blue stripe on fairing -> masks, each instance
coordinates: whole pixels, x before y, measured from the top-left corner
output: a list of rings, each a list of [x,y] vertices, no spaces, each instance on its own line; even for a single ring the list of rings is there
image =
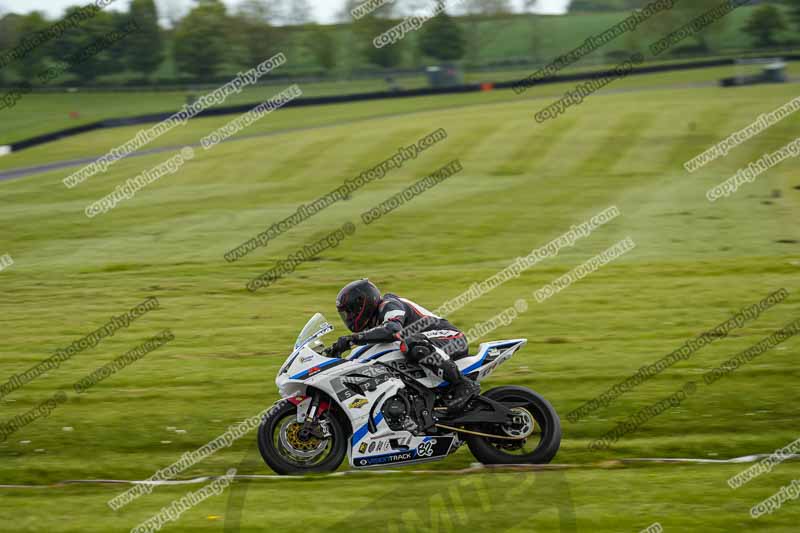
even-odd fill
[[[379,357],[388,353],[396,351],[400,351],[400,350],[396,348],[392,348],[394,349],[385,350],[372,355],[365,359],[365,362],[373,360]]]
[[[504,348],[512,346],[519,344],[519,340],[514,342],[508,343],[500,345],[487,346],[483,353],[481,359],[467,368],[461,371],[462,374],[465,375],[480,367],[486,358],[488,354],[489,349],[496,348]]]
[[[347,358],[349,360],[353,360],[358,358],[364,353],[372,347],[372,345],[368,345],[356,351]],[[364,360],[364,362],[372,360],[377,358],[387,353],[395,351],[400,351],[396,348],[392,348],[394,349],[385,350],[378,353],[372,355],[368,358]]]
[[[371,347],[372,346],[368,345],[357,350],[347,358],[350,360],[357,358]]]
[[[355,446],[366,434],[368,430],[368,423],[366,423],[359,428],[359,429],[355,431],[352,437],[352,445]],[[383,420],[383,413],[378,413],[378,415],[374,418],[376,426]]]
[[[339,364],[344,361],[340,359],[331,359],[329,360],[314,366],[320,369],[322,369],[331,365],[335,364]],[[308,376],[310,369],[307,369],[296,374],[290,377],[290,379],[302,379]]]
[[[487,347],[482,356],[480,360],[469,367],[461,371],[462,375],[466,375],[473,371],[481,366],[486,357],[490,348],[501,348],[510,347],[519,343],[517,342],[511,342],[509,343]],[[448,386],[450,382],[443,380],[434,387],[439,388]]]

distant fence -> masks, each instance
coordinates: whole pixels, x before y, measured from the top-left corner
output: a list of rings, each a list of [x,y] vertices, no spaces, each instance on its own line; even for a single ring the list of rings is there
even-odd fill
[[[288,102],[284,107],[302,107],[387,99],[477,92],[485,89],[487,83],[476,83],[444,88],[424,88],[405,90],[372,92],[296,99]],[[175,111],[143,115],[108,119],[37,136],[4,146],[0,146],[0,156],[6,153],[18,151],[95,130],[159,122],[172,116]],[[736,65],[736,59],[728,58],[702,61],[653,65],[637,67],[629,76],[681,70],[688,70]],[[615,74],[610,70],[558,75],[538,81],[533,85],[538,85],[595,79]],[[196,117],[205,117],[244,113],[262,102],[254,102],[247,104],[207,109],[196,115]],[[510,89],[520,80],[513,80],[488,84],[497,89]],[[784,54],[780,57],[785,61],[800,61],[800,54]]]

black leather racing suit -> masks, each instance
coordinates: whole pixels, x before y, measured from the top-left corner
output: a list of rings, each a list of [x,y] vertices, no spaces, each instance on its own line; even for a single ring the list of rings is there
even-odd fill
[[[423,307],[409,300],[387,292],[383,297],[379,305],[375,322],[377,326],[363,332],[353,335],[354,343],[360,345],[381,342],[390,342],[402,339],[409,349],[403,352],[410,356],[415,344],[424,344],[426,340],[431,344],[440,348],[454,359],[467,355],[468,347],[465,335],[445,319],[437,316]]]
[[[448,321],[435,315],[418,304],[393,294],[385,294],[379,304],[375,320],[375,327],[353,335],[352,342],[358,345],[401,340],[401,351],[410,359],[430,369],[451,385],[448,395],[444,399],[449,411],[460,411],[468,401],[479,393],[480,389],[478,384],[462,375],[453,359],[468,355],[468,345],[466,336]],[[444,356],[435,348],[439,347],[448,357]]]

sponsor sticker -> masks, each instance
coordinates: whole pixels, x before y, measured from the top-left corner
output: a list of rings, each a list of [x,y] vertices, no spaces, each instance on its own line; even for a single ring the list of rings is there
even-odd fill
[[[362,398],[357,398],[350,403],[348,407],[352,409],[356,409],[361,408],[369,403],[369,400]]]

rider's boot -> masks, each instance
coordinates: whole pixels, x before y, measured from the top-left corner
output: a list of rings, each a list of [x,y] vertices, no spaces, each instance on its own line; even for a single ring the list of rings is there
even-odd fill
[[[469,401],[480,393],[480,387],[478,383],[464,376],[454,361],[445,358],[434,349],[423,346],[417,346],[414,350],[415,359],[435,372],[450,384],[446,395],[443,399],[449,413],[455,413],[461,410]]]
[[[442,362],[442,377],[451,384],[444,399],[444,402],[448,409],[449,414],[461,411],[469,401],[480,393],[480,385],[471,379],[464,376],[460,371],[456,363],[451,360],[447,359]]]

